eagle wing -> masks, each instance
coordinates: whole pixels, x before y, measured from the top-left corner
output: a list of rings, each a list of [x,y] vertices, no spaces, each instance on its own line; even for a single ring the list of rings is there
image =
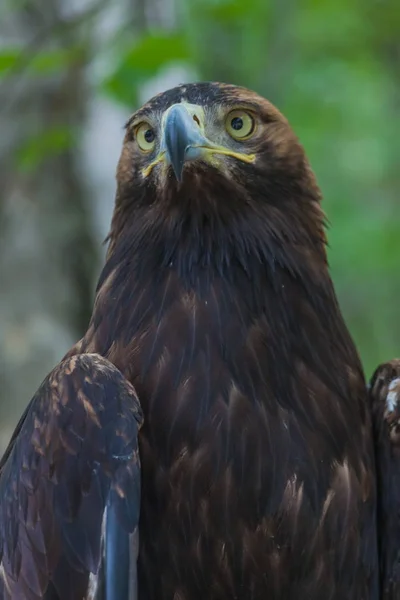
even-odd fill
[[[377,368],[370,382],[369,390],[373,420],[377,474],[378,496],[378,530],[381,582],[381,600],[398,600],[400,596],[400,358],[381,365]]]
[[[0,599],[39,600],[59,600],[135,598],[135,577],[140,496],[140,465],[138,453],[138,433],[142,420],[142,414],[134,388],[110,362],[96,354],[81,354],[64,359],[44,381],[23,415],[0,463]]]

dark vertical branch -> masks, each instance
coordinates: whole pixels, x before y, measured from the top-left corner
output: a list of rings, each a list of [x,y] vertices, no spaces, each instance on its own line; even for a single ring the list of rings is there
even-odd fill
[[[3,426],[12,426],[39,383],[74,341],[84,332],[90,316],[94,285],[93,274],[97,258],[87,200],[86,177],[81,167],[80,134],[84,128],[88,93],[85,68],[91,48],[87,28],[83,39],[79,27],[62,27],[69,19],[57,4],[51,0],[41,0],[39,7],[30,1],[12,13],[13,29],[19,32],[21,46],[36,38],[41,50],[61,48],[71,53],[71,60],[53,75],[23,73],[23,93],[15,94],[20,82],[20,73],[16,72],[2,82],[0,89],[0,106],[8,109],[0,111],[0,126],[4,134],[0,143],[0,177],[1,185],[0,208],[0,314],[0,420]],[[63,130],[70,133],[73,141],[71,146],[57,148],[30,169],[22,169],[18,157],[29,140],[35,140],[40,150],[40,141],[52,130]],[[58,33],[50,35],[48,40],[40,41],[41,32],[53,29]],[[81,52],[73,52],[77,46]]]

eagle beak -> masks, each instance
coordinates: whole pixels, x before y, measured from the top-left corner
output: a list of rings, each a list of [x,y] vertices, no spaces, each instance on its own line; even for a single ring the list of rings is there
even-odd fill
[[[223,146],[216,145],[203,134],[204,127],[200,120],[200,116],[196,114],[196,106],[183,103],[171,105],[164,116],[161,135],[161,143],[159,153],[155,160],[143,169],[143,175],[146,177],[158,163],[162,162],[167,165],[171,165],[178,183],[182,181],[183,170],[185,162],[202,159],[218,167],[218,164],[214,158],[216,154],[229,156],[248,163],[254,162],[255,154],[240,153]]]
[[[181,182],[184,163],[202,157],[207,149],[210,149],[213,145],[201,132],[199,124],[183,104],[174,104],[169,110],[165,118],[162,148],[165,152],[165,158],[167,163],[171,164],[177,180]]]

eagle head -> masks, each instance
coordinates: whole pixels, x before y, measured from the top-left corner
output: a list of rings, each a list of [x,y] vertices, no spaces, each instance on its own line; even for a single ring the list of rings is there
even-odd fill
[[[244,87],[218,83],[194,83],[179,86],[155,96],[129,118],[117,175],[117,199],[110,237],[112,243],[131,227],[130,237],[141,238],[141,246],[164,239],[169,250],[159,250],[169,257],[179,240],[181,252],[191,249],[192,263],[203,258],[208,262],[222,244],[225,263],[240,248],[246,248],[254,255],[269,254],[269,259],[278,252],[272,246],[277,243],[282,246],[315,244],[322,257],[324,253],[323,213],[320,208],[320,193],[304,151],[285,117],[270,102]]]

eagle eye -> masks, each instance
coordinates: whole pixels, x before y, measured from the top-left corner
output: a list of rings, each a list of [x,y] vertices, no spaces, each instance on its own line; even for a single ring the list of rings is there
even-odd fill
[[[255,121],[253,117],[249,112],[242,109],[235,109],[228,114],[226,118],[225,125],[227,131],[229,135],[233,138],[237,140],[243,140],[249,138],[253,134],[255,127]]]
[[[137,143],[139,147],[142,151],[147,153],[153,150],[155,143],[155,139],[156,137],[154,129],[146,122],[141,122],[135,129],[135,136]]]

